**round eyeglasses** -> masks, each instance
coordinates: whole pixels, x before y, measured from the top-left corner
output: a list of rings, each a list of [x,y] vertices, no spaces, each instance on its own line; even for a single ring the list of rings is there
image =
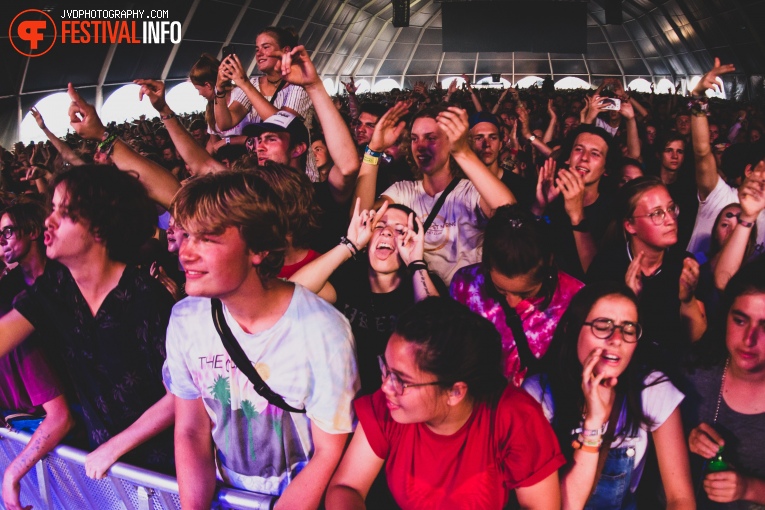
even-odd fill
[[[0,231],[3,239],[10,239],[14,234],[14,233],[18,231],[18,228],[13,226],[7,226],[1,229],[3,230]]]
[[[633,322],[624,322],[620,325],[616,325],[613,320],[606,318],[597,318],[590,322],[586,322],[581,326],[590,326],[593,335],[600,339],[606,340],[612,337],[616,329],[621,330],[623,340],[628,343],[634,343],[638,341],[642,335],[642,328],[639,323]]]
[[[382,380],[383,384],[389,381],[396,395],[399,396],[403,395],[405,389],[411,387],[427,386],[440,384],[440,382],[436,381],[425,383],[404,383],[397,374],[391,372],[383,356],[379,354],[377,357],[382,376]]]
[[[648,214],[642,215],[633,215],[632,218],[646,217],[650,218],[654,225],[661,225],[664,223],[666,215],[670,215],[673,219],[677,219],[679,215],[679,207],[676,203],[672,205],[668,206],[666,210],[660,209],[654,211]]]

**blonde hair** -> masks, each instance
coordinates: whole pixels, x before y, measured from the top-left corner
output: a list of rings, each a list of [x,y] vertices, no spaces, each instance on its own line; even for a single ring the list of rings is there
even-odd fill
[[[194,178],[181,188],[174,198],[171,208],[173,217],[184,230],[195,235],[219,235],[228,227],[236,227],[248,248],[255,253],[268,252],[257,268],[261,281],[265,282],[277,276],[283,265],[287,242],[287,225],[284,205],[277,195],[261,177],[250,171],[223,171]]]

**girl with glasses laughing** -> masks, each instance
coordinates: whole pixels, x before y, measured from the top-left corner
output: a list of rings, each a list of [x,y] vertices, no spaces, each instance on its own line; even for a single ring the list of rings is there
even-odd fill
[[[332,509],[367,508],[365,500],[376,477],[384,465],[389,488],[401,509],[505,509],[513,490],[522,509],[560,509],[560,490],[557,472],[564,462],[553,431],[536,403],[521,390],[509,385],[503,375],[500,336],[492,324],[456,302],[443,298],[428,298],[401,315],[380,362],[383,386],[376,393],[359,398],[354,404],[359,422],[350,445],[328,489],[326,507]]]
[[[695,509],[694,499],[679,407],[684,395],[661,373],[646,368],[645,347],[635,294],[622,283],[603,282],[586,286],[574,297],[559,323],[551,344],[542,361],[542,372],[528,377],[522,385],[542,406],[555,431],[568,464],[561,472],[563,509],[637,509],[636,491],[646,462],[646,452],[650,435],[656,447],[659,470],[666,494],[666,509]]]

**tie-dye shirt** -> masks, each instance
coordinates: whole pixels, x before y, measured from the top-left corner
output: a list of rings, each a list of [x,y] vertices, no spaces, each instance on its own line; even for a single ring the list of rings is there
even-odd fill
[[[493,298],[491,290],[487,285],[492,285],[479,263],[461,269],[455,275],[450,286],[450,295],[457,301],[464,304],[476,313],[490,320],[501,334],[506,377],[519,388],[526,374],[527,367],[522,367],[511,329],[507,324],[505,314],[500,303]],[[536,358],[540,358],[546,352],[558,323],[574,295],[584,286],[582,282],[559,270],[558,275],[558,283],[549,306],[543,310],[538,308],[545,299],[540,297],[522,301],[515,308],[521,320],[531,352]]]
[[[352,334],[348,321],[328,303],[297,284],[290,304],[282,317],[267,330],[254,334],[245,333],[224,305],[223,311],[226,322],[263,380],[292,407],[306,410],[306,414],[289,413],[269,403],[255,391],[252,383],[232,362],[215,329],[211,314],[210,298],[188,297],[174,306],[167,334],[167,360],[163,370],[164,382],[171,393],[182,399],[202,399],[211,421],[219,476],[224,482],[237,488],[279,496],[314,454],[311,424],[330,434],[346,434],[351,432],[354,418],[351,403],[359,387]]]

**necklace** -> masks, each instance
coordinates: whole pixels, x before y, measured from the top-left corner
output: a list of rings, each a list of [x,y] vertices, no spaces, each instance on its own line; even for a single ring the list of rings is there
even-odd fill
[[[713,422],[713,424],[716,424],[723,396],[724,383],[726,377],[730,362],[730,357],[728,357],[723,371],[719,393],[715,411]]]
[[[274,85],[278,85],[282,80],[282,78],[277,79],[276,81],[272,81],[268,79],[268,78],[266,75],[266,79],[269,84]]]

